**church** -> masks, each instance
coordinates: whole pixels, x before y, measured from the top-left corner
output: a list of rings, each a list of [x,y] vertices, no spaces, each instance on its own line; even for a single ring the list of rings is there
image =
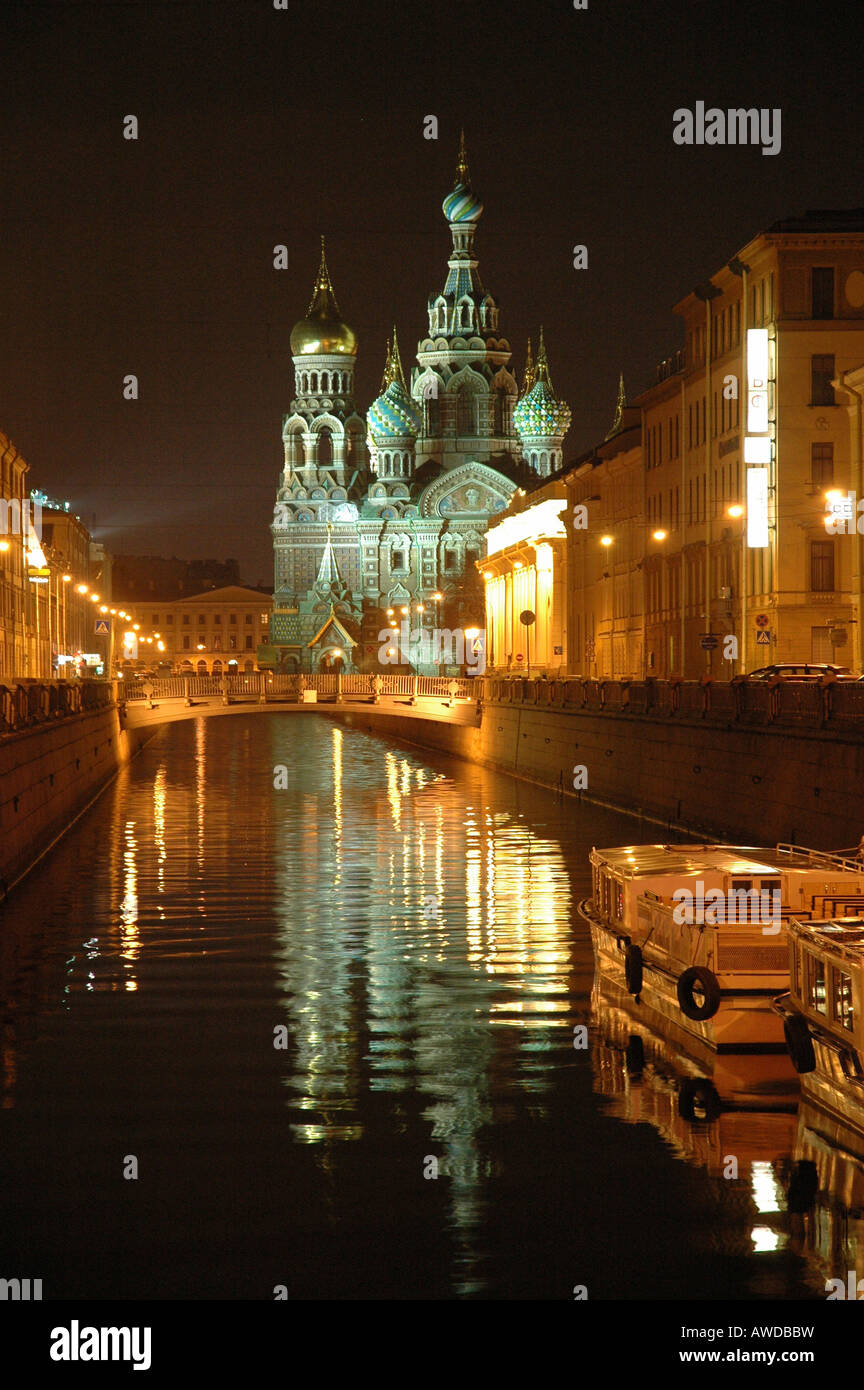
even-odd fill
[[[477,568],[487,527],[518,490],[559,469],[571,411],[552,391],[542,329],[536,364],[529,345],[521,394],[512,370],[510,343],[501,334],[498,303],[482,284],[473,242],[483,207],[471,184],[463,137],[455,182],[441,205],[453,242],[443,289],[427,299],[428,332],[418,343],[415,362],[406,380],[395,329],[387,348],[381,392],[362,417],[353,395],[358,338],[340,313],[322,245],[319,268],[309,309],[290,334],[296,393],[283,423],[284,466],[280,476],[272,525],[275,578],[270,643],[257,654],[260,667],[290,672],[403,670],[423,674],[459,674],[459,666],[417,663],[399,641],[407,620],[415,634],[484,627],[483,583]],[[422,639],[416,651],[429,653],[434,643]]]

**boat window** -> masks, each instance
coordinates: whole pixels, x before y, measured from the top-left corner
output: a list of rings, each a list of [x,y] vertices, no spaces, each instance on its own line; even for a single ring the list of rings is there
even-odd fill
[[[843,1049],[839,1055],[840,1065],[844,1075],[847,1079],[859,1080],[862,1076],[862,1070],[860,1061],[856,1052]]]
[[[853,1008],[851,976],[842,970],[831,967],[833,1009],[835,1019],[841,1026],[849,1031],[853,1031]]]
[[[624,913],[624,900],[623,887],[620,881],[614,880],[614,915],[617,920],[622,920]]]
[[[759,921],[759,895],[758,890],[754,889],[752,879],[738,878],[732,878],[726,920],[730,923],[753,921]]]
[[[807,952],[807,974],[808,980],[807,1003],[811,1009],[825,1016],[827,1012],[825,964],[824,960]]]

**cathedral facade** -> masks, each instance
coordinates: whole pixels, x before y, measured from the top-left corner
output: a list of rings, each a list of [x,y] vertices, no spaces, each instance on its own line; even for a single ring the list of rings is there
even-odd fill
[[[506,508],[515,491],[558,469],[571,412],[552,393],[542,336],[536,366],[528,353],[521,397],[510,365],[511,347],[499,328],[499,306],[480,281],[473,240],[483,208],[471,185],[463,142],[454,187],[442,203],[453,243],[443,290],[427,301],[428,328],[406,380],[395,330],[388,344],[381,392],[363,417],[353,395],[358,339],[340,314],[323,249],[310,307],[290,335],[296,393],[283,423],[284,466],[279,481],[272,526],[275,568],[273,613],[269,647],[259,651],[259,665],[293,672],[411,670],[421,674],[458,674],[456,650],[428,640],[437,631],[481,630],[484,620],[483,584],[477,569],[488,524]],[[445,656],[443,665],[416,660],[416,652]],[[404,640],[406,623],[420,640],[411,651]]]

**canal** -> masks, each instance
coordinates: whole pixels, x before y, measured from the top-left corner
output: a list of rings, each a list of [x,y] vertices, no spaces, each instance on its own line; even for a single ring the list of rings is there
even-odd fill
[[[591,1299],[824,1298],[825,1274],[854,1267],[860,1227],[851,1194],[861,1178],[824,1155],[789,1108],[687,1123],[678,1114],[673,1070],[658,1052],[642,1069],[629,1066],[621,1013],[594,990],[591,939],[574,906],[589,891],[589,847],[659,838],[657,828],[470,765],[397,744],[319,716],[276,715],[202,719],[165,727],[0,909],[1,1106],[0,1111],[0,1274],[42,1278],[44,1299],[274,1299],[434,1298],[573,1299],[578,1287]],[[801,1174],[816,1174],[816,1202],[800,1202]],[[578,1025],[588,1024],[588,1047],[573,1047]]]

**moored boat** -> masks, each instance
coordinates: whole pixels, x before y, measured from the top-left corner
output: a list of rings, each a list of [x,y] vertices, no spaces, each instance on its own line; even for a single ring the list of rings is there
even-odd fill
[[[718,844],[654,845],[591,850],[593,897],[578,908],[590,925],[598,967],[622,985],[663,1031],[670,1026],[716,1050],[785,1050],[782,1021],[773,1007],[773,999],[789,986],[789,961],[786,932],[789,919],[817,920],[864,909],[864,861],[786,844],[770,849]]]
[[[791,920],[788,929],[790,989],[775,1000],[775,1008],[783,1024],[787,1046],[794,1065],[801,1077],[802,1095],[826,1118],[821,1127],[833,1142],[864,1156],[864,914],[821,921]]]

